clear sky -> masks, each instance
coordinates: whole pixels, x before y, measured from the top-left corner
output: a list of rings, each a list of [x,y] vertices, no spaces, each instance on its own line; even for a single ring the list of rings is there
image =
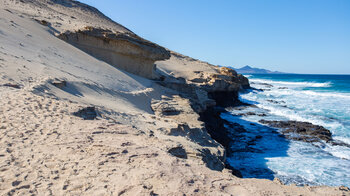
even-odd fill
[[[140,36],[151,41],[175,51],[217,65],[240,67],[247,65],[274,70],[297,73],[319,73],[350,74],[350,0],[225,0],[101,0],[80,0],[97,8],[106,15],[117,22],[125,26]]]

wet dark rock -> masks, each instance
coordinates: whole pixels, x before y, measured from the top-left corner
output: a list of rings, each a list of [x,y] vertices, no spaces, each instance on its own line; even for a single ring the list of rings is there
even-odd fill
[[[227,122],[229,123],[227,124],[230,128],[231,130],[235,130],[233,131],[240,133],[244,133],[248,131],[243,127],[245,126],[243,126],[238,123]]]
[[[92,120],[96,119],[97,115],[97,113],[95,107],[87,107],[82,109],[81,109],[73,114],[77,116],[78,116],[84,119],[85,120]]]
[[[249,89],[256,91],[262,92],[264,90],[260,89],[259,89],[252,87]],[[252,84],[253,84],[253,83],[252,82]]]
[[[244,110],[248,108],[258,108],[256,105],[252,104],[242,103],[242,105],[235,107],[229,107],[229,110],[233,110],[240,111]]]
[[[241,116],[245,116],[256,115],[256,113],[254,112],[249,112],[245,113],[240,113],[237,115]]]
[[[320,140],[322,140],[326,142],[331,142],[332,140],[332,136],[331,132],[327,129],[321,126],[312,124],[313,123],[294,121],[276,121],[260,120],[259,122],[276,128],[280,128],[282,129],[282,133],[289,139],[307,142],[317,142]]]
[[[181,146],[177,147],[175,147],[168,150],[168,154],[169,153],[174,156],[180,158],[187,159],[187,154],[185,149]]]
[[[233,91],[229,92],[225,91],[216,91],[214,92],[209,92],[208,94],[209,98],[215,100],[218,106],[224,107],[237,106],[243,104],[239,101],[238,96],[238,91]]]
[[[273,87],[273,85],[266,83],[256,83],[256,84],[265,86],[265,87],[269,88]]]
[[[280,87],[277,89],[289,89],[286,87]]]
[[[201,113],[200,114],[200,120],[205,122],[205,126],[207,130],[211,137],[225,147],[225,149],[229,149],[229,145],[232,140],[228,137],[229,133],[229,132],[225,127],[225,120],[223,120],[220,116],[223,111],[224,111],[222,108],[218,107],[210,107],[205,111]]]
[[[280,101],[270,100],[265,100],[271,103],[277,104],[286,103],[284,101]]]
[[[348,144],[344,142],[337,140],[333,140],[329,142],[331,144],[335,146],[345,146],[349,148],[350,148],[350,144]]]
[[[18,89],[22,88],[17,84],[14,84],[9,83],[2,85],[4,86]]]
[[[240,113],[236,115],[243,116],[253,116],[254,115],[263,117],[268,115],[265,115],[267,114],[262,113],[248,112],[244,113]]]

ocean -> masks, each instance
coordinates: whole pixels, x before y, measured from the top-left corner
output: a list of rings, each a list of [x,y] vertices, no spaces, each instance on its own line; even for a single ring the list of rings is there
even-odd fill
[[[244,178],[264,178],[271,179],[278,177],[283,183],[301,185],[316,185],[345,186],[350,187],[350,147],[345,145],[332,145],[325,142],[309,143],[287,139],[278,134],[281,130],[259,123],[260,119],[271,120],[291,120],[307,122],[322,126],[330,130],[333,138],[346,144],[350,144],[350,75],[326,75],[280,74],[272,75],[261,74],[257,75],[247,75],[252,86],[256,90],[250,90],[240,94],[240,100],[246,103],[253,104],[258,107],[241,107],[229,109],[227,113],[223,113],[221,117],[233,123],[231,129],[232,137],[235,138],[231,148],[234,153],[227,159],[229,164],[241,171]],[[246,131],[238,131],[237,127],[242,127]]]

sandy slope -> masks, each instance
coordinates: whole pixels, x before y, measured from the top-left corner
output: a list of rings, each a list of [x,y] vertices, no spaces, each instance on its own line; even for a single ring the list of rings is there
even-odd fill
[[[50,21],[50,25],[55,33],[63,32],[66,30],[71,30],[71,31],[80,29],[86,26],[91,26],[98,27],[120,32],[125,32],[133,34],[130,30],[106,17],[100,12],[96,9],[92,7],[77,1],[55,0],[2,0],[0,3],[3,7],[8,7],[20,11],[22,16],[27,16],[34,19],[41,20],[45,20]]]
[[[115,30],[129,32],[126,28],[111,21],[95,10],[80,4],[68,1],[55,1],[60,4],[47,4],[54,1],[36,0],[18,4],[19,1],[5,0],[1,2],[0,13],[0,195],[155,195],[302,195],[340,195],[349,193],[336,188],[328,187],[306,187],[284,186],[278,183],[266,180],[236,178],[226,169],[221,172],[209,169],[197,155],[198,151],[204,149],[221,151],[222,147],[208,138],[208,134],[199,131],[198,135],[206,139],[201,142],[185,136],[172,136],[165,133],[185,120],[189,121],[189,126],[201,126],[197,115],[191,111],[188,100],[175,96],[176,92],[158,85],[152,81],[119,70],[106,63],[100,61],[55,37],[55,33],[68,29],[72,30],[87,25],[98,25]],[[182,58],[174,58],[160,65],[163,71],[175,73],[177,76],[190,77],[184,66],[180,62],[191,65],[191,70],[212,71],[210,65]],[[184,115],[172,118],[157,116],[151,109],[151,103],[170,96],[176,106],[183,107]],[[98,120],[87,121],[71,114],[80,108],[93,105],[100,111]],[[188,155],[187,159],[179,158],[169,154],[167,150],[180,146],[185,148]],[[51,80],[57,78],[68,81],[67,86],[61,89],[50,84]],[[42,26],[32,18],[49,20],[52,26]],[[2,86],[7,83],[18,84],[20,89]],[[62,7],[67,2],[75,6]],[[203,141],[207,142],[207,147],[203,148]],[[181,71],[175,71],[178,65]]]
[[[150,136],[130,126],[117,123],[113,120],[113,115],[109,116],[110,120],[85,121],[70,114],[79,108],[81,104],[39,96],[25,90],[1,89],[0,113],[5,114],[0,116],[0,195],[50,195],[144,195],[240,195],[342,195],[338,188],[282,186],[272,181],[252,179],[239,179],[233,176],[226,170],[220,172],[211,170],[195,160],[175,158],[166,152],[166,142],[159,138]]]
[[[0,24],[1,32],[1,43],[0,54],[7,59],[2,61],[3,70],[1,79],[8,82],[13,81],[24,84],[27,82],[34,84],[45,83],[46,80],[57,78],[71,81],[66,93],[47,87],[53,94],[74,99],[74,96],[78,96],[80,101],[84,100],[88,103],[103,105],[113,108],[115,100],[116,101],[125,103],[114,109],[126,111],[134,110],[149,111],[150,107],[146,108],[140,103],[148,97],[152,97],[152,84],[149,80],[126,73],[92,57],[74,47],[69,45],[55,37],[51,33],[50,28],[41,25],[34,21],[29,21],[5,10],[1,10],[1,15],[7,18],[1,18]],[[25,81],[32,77],[32,81]]]

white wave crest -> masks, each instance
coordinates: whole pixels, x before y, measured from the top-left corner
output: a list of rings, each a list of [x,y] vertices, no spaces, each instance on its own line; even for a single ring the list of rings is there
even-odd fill
[[[339,93],[323,92],[308,91],[310,90],[307,91],[303,91],[301,92],[307,95],[317,96],[328,97],[334,97],[346,99],[350,99],[350,94],[348,93]]]
[[[330,92],[325,92],[319,91],[319,92],[308,90],[303,90],[283,89],[272,89],[272,90],[265,93],[265,94],[270,95],[283,96],[281,95],[292,96],[296,96],[301,98],[310,99],[310,97],[317,98],[336,98],[340,100],[350,100],[350,93],[346,93]]]
[[[254,82],[261,83],[265,83],[279,85],[289,86],[296,87],[331,87],[332,83],[330,82],[319,83],[317,82],[295,82],[277,81],[270,80],[258,79],[252,79],[249,81]]]

